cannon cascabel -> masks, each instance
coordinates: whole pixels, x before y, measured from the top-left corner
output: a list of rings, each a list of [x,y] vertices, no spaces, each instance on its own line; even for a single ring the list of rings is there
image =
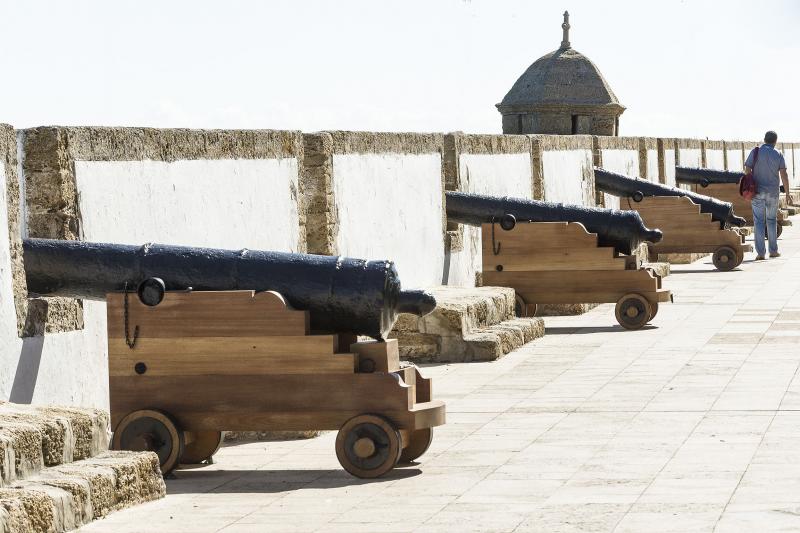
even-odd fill
[[[647,180],[633,178],[597,167],[595,167],[594,172],[596,188],[606,193],[625,198],[635,198],[638,193],[644,196],[670,196],[687,197],[700,206],[701,213],[710,213],[713,220],[719,223],[721,228],[728,226],[742,226],[747,222],[743,218],[735,215],[732,204],[707,196],[698,194],[684,189],[651,182]]]
[[[422,291],[403,291],[395,265],[389,261],[370,261],[342,257],[249,250],[230,250],[151,244],[139,246],[42,239],[25,239],[23,243],[28,290],[35,294],[103,300],[108,292],[135,289],[139,283],[150,278],[162,278],[167,290],[247,290],[279,292],[294,309],[310,311],[311,328],[316,332],[361,334],[384,340],[400,312],[422,316],[432,311],[436,304],[434,297]]]
[[[617,210],[507,197],[499,197],[453,192],[446,192],[447,217],[450,221],[473,225],[496,221],[509,214],[514,216],[518,221],[539,222],[579,222],[590,232],[598,234],[598,244],[602,246],[613,246],[618,253],[630,254],[644,241],[656,243],[663,237],[659,229],[648,229],[637,212]]]

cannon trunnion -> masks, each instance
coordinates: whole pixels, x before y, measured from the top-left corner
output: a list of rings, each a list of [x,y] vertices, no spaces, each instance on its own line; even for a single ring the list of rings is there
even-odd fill
[[[603,209],[586,209],[574,206],[507,198],[496,198],[458,193],[447,193],[448,220],[481,226],[482,240],[482,277],[484,285],[514,287],[517,297],[517,313],[523,316],[531,316],[536,313],[538,304],[616,303],[616,319],[626,329],[640,329],[657,315],[659,303],[671,301],[671,293],[661,287],[661,277],[648,269],[642,268],[636,256],[618,253],[620,248],[629,250],[648,238],[658,241],[662,236],[660,231],[647,229],[637,213]],[[599,228],[603,229],[621,220],[625,227],[607,230],[604,237],[591,231],[580,221],[588,212]],[[558,221],[530,221],[559,217]]]
[[[154,450],[165,474],[181,464],[210,461],[220,444],[224,431],[338,430],[335,451],[341,465],[354,476],[369,478],[381,476],[400,462],[412,461],[425,453],[432,440],[432,428],[445,422],[445,404],[432,398],[431,381],[423,377],[415,365],[400,362],[397,340],[358,342],[355,333],[382,333],[399,311],[430,311],[433,298],[419,293],[402,291],[392,263],[261,252],[228,252],[180,247],[135,247],[26,240],[26,272],[32,292],[103,298],[107,301],[110,407],[114,449]],[[250,282],[255,289],[282,287],[287,292],[243,290]],[[292,300],[309,308],[294,309]],[[286,267],[280,270],[269,261],[277,261]],[[161,273],[164,278],[141,278]],[[314,294],[326,287],[330,294]]]
[[[732,204],[728,202],[722,202],[715,198],[684,189],[650,182],[646,180],[636,179],[600,168],[594,167],[595,185],[601,191],[623,198],[630,198],[637,202],[648,196],[672,196],[687,197],[700,207],[702,213],[709,213],[714,221],[719,223],[721,228],[728,226],[741,226],[746,224],[745,219],[737,215]]]

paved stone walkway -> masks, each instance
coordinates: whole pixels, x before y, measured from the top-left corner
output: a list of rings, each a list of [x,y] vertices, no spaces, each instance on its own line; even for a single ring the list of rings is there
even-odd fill
[[[800,531],[800,308],[800,228],[787,228],[782,239],[783,258],[754,264],[750,255],[739,272],[714,272],[709,259],[676,268],[665,282],[676,293],[675,304],[662,304],[653,327],[632,333],[616,327],[611,305],[602,305],[584,316],[547,318],[548,335],[496,362],[428,367],[436,396],[448,402],[448,425],[437,429],[432,448],[417,465],[398,469],[382,480],[364,481],[350,477],[340,469],[334,454],[334,432],[308,441],[242,444],[221,449],[213,466],[181,471],[168,484],[168,498],[114,514],[83,529],[88,532],[125,532],[400,531],[585,532]]]

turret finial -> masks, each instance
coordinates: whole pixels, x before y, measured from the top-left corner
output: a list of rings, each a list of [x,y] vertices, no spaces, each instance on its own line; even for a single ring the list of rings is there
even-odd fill
[[[570,24],[569,23],[569,14],[566,10],[563,15],[565,21],[562,23],[563,35],[561,46],[562,49],[566,49],[570,48],[569,35]]]

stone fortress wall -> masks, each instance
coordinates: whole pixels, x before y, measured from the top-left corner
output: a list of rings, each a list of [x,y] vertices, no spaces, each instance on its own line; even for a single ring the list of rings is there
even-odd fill
[[[46,127],[17,131],[2,125],[0,139],[0,231],[0,398],[20,402],[71,404],[107,408],[107,374],[104,303],[61,299],[27,299],[20,241],[25,236],[143,244],[147,242],[333,254],[395,260],[405,287],[472,286],[479,282],[481,240],[477,229],[447,224],[444,200],[445,190],[513,196],[587,205],[615,204],[615,199],[595,194],[592,164],[662,183],[673,184],[675,163],[740,170],[745,153],[758,142],[650,138],[534,135],[477,135],[458,133],[384,133],[333,131],[305,134],[296,131]],[[778,147],[785,154],[793,186],[800,187],[800,173],[795,171],[800,144],[780,143]]]

